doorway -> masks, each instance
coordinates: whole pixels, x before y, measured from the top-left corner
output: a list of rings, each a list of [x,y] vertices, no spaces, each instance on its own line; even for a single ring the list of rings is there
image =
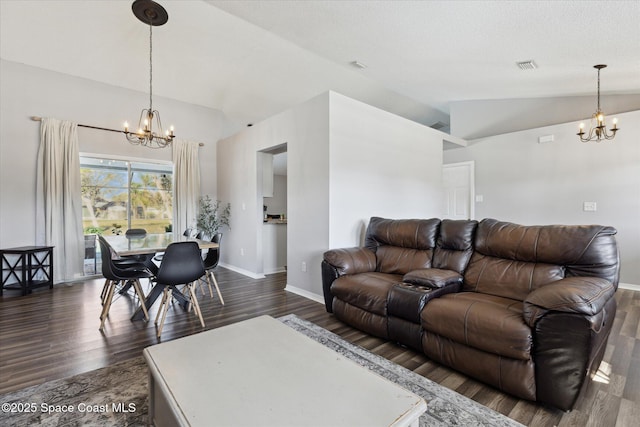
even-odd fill
[[[475,219],[475,196],[474,161],[468,161],[457,163],[447,164],[443,165],[443,174],[444,200],[445,211],[442,218],[451,219]]]
[[[262,253],[263,274],[271,274],[286,271],[287,259],[287,224],[288,220],[287,209],[287,143],[258,152],[258,167],[262,169],[258,174],[262,181],[258,188],[261,193],[259,196],[260,218],[261,223],[259,227],[262,243],[259,248]]]

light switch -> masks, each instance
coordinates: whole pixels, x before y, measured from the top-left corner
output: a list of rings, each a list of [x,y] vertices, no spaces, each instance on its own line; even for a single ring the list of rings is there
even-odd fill
[[[475,197],[475,201],[479,203],[483,202],[483,195],[476,195]]]
[[[589,202],[585,201],[584,203],[583,201],[583,211],[588,212],[593,212],[597,211],[597,203],[595,202]]]

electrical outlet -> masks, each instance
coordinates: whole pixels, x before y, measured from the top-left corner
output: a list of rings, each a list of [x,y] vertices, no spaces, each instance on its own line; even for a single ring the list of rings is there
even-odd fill
[[[583,211],[588,212],[593,212],[597,211],[597,203],[595,202],[585,202],[587,201],[583,202]]]
[[[244,256],[244,249],[242,248],[240,248],[240,255],[243,256]]]
[[[307,266],[306,262],[303,261],[301,264],[301,271],[303,272],[307,272]]]

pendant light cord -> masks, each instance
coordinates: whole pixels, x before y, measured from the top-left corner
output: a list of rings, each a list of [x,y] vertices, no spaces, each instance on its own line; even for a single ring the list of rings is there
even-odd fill
[[[597,89],[597,111],[600,112],[600,72],[602,70],[598,69]]]
[[[149,85],[149,96],[150,100],[149,102],[150,106],[149,111],[151,113],[153,112],[152,101],[152,29],[152,25],[150,21],[149,25],[150,33],[149,42],[150,48],[149,53],[149,60],[150,64],[149,68],[150,70]],[[149,125],[151,126],[151,122]]]

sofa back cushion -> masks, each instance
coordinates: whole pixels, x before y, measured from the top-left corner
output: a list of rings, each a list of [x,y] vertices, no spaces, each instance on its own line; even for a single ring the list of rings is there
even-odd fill
[[[592,276],[605,278],[610,281],[617,287],[619,270],[618,253],[615,238],[616,230],[612,227],[589,225],[572,225],[526,226],[489,219],[485,219],[479,223],[476,233],[474,252],[464,276],[464,290],[473,291],[515,299],[524,300],[532,290],[565,277],[578,276]]]
[[[409,219],[397,220],[372,217],[367,229],[365,241],[365,246],[376,254],[377,271],[392,274],[405,274],[413,270],[431,267],[433,255],[440,224],[440,219]]]
[[[439,269],[450,270],[463,274],[468,264],[473,252],[473,246],[475,234],[478,222],[474,220],[456,220],[444,219],[441,223],[433,258],[432,266]]]

